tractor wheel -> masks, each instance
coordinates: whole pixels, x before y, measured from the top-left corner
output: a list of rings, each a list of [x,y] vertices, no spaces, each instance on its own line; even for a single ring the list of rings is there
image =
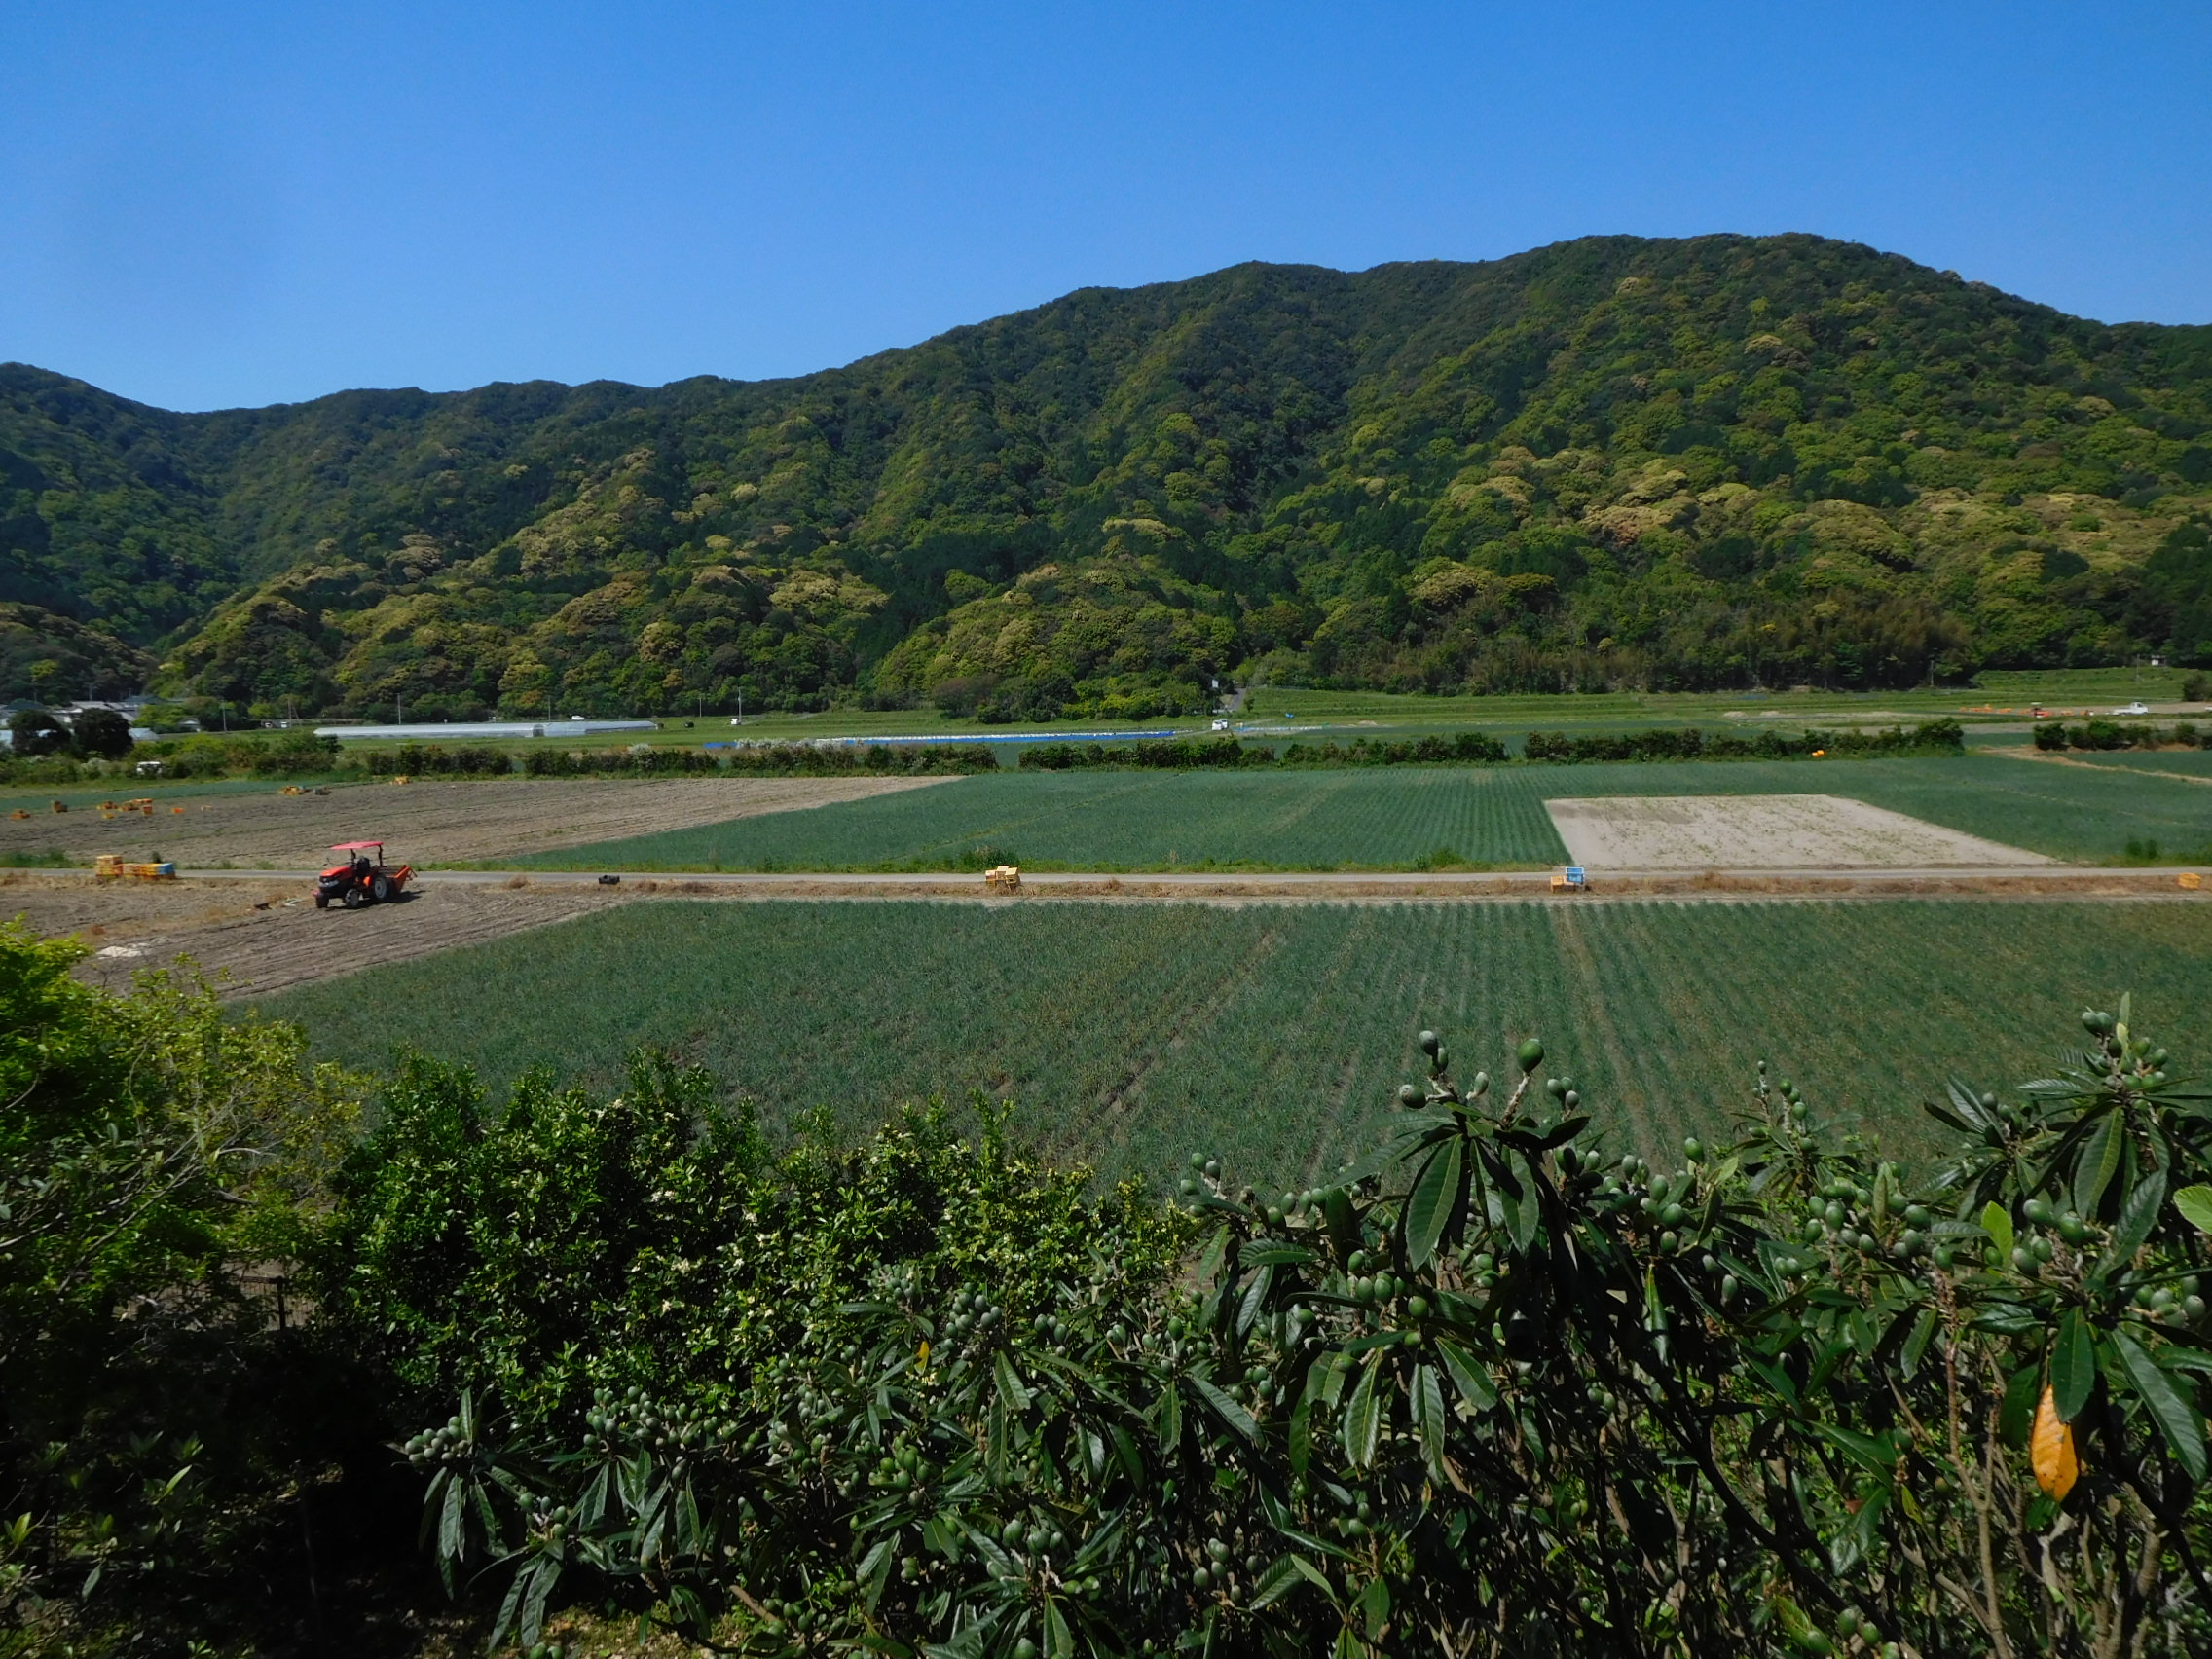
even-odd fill
[[[329,900],[326,894],[318,892],[314,897],[314,904],[317,909],[324,909],[328,907]]]
[[[387,903],[393,898],[393,891],[389,878],[382,873],[374,877],[371,891],[374,900],[379,903]]]
[[[368,897],[360,887],[356,885],[348,887],[344,892],[342,902],[347,909],[357,909],[368,903]]]

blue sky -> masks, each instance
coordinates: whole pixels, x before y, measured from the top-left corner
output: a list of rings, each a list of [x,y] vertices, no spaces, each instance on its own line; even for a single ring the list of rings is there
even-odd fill
[[[1460,4],[978,6],[596,4],[122,4],[12,0],[0,8],[0,358],[31,361],[162,406],[194,409],[301,399],[347,387],[800,374],[1088,286],[1179,278],[1252,258],[1354,268],[1411,258],[1483,259],[1583,234],[1808,231],[1864,241],[2104,320],[2212,321],[2212,6],[2191,5]]]

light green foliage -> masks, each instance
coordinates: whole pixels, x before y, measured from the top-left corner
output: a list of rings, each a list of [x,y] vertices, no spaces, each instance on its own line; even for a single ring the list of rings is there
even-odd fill
[[[1153,1283],[1174,1263],[1188,1231],[1124,1191],[1099,1204],[1082,1167],[1051,1168],[1004,1133],[1004,1109],[982,1105],[965,1140],[942,1104],[909,1110],[851,1142],[811,1137],[779,1156],[756,1133],[749,1106],[724,1106],[715,1076],[649,1054],[633,1056],[622,1090],[610,1099],[529,1076],[497,1114],[468,1071],[410,1057],[379,1095],[378,1124],[336,1182],[342,1206],[320,1266],[338,1317],[366,1317],[359,1336],[408,1387],[436,1398],[465,1387],[494,1392],[519,1420],[535,1425],[573,1417],[596,1390],[684,1385],[728,1392],[802,1340],[809,1312],[885,1294],[891,1276],[949,1276],[990,1283],[1002,1299],[1036,1302],[1044,1285],[1095,1265],[1093,1229],[1127,1231],[1113,1275],[1129,1284]]]
[[[1566,853],[1541,803],[1549,796],[1833,793],[2072,862],[2120,862],[2127,840],[2149,837],[2173,850],[2212,843],[2212,790],[2185,780],[2134,775],[2124,785],[2079,768],[1971,755],[1962,758],[1815,762],[1678,762],[1465,769],[1317,769],[1310,772],[1011,773],[843,804],[543,853],[511,862],[525,867],[648,870],[977,869],[1007,861],[1041,869],[1132,870],[1202,867],[1309,870],[1427,867],[1440,848],[1468,863],[1524,867],[1564,862]]]
[[[507,940],[296,990],[264,1006],[308,1027],[324,1053],[380,1056],[394,1037],[384,1010],[409,1010],[407,1039],[506,1085],[535,1063],[608,1087],[639,1042],[696,1055],[756,1100],[775,1135],[815,1107],[830,1108],[846,1134],[866,1134],[901,1101],[974,1088],[1017,1101],[1022,1134],[1113,1173],[1153,1170],[1198,1133],[1257,1180],[1298,1184],[1367,1145],[1408,1030],[1444,1025],[1500,1045],[1539,1028],[1554,1033],[1628,1145],[1648,1152],[1721,1119],[1747,1022],[1793,1075],[1837,1078],[1831,1109],[1903,1149],[1926,1144],[1912,1107],[1930,1071],[2022,1072],[2038,1062],[2038,1035],[2066,1014],[2054,985],[2152,983],[2167,1018],[2212,1000],[2212,918],[2185,905],[1881,903],[1309,905],[1226,908],[1153,904],[701,903],[647,902]]]
[[[489,1564],[510,1586],[493,1630],[535,1649],[558,1597],[620,1590],[689,1640],[768,1655],[848,1645],[1020,1658],[1158,1653],[1554,1656],[2198,1652],[2212,1631],[2201,1377],[2212,1365],[2211,1243],[2164,1198],[2208,1172],[2207,1091],[2131,1026],[2121,1012],[2083,1014],[2092,1046],[2008,1096],[1954,1079],[1935,1115],[1954,1157],[1931,1179],[1835,1134],[1813,1098],[1760,1064],[1737,1126],[1652,1161],[1598,1145],[1601,1102],[1530,1039],[1512,1084],[1457,1069],[1432,1031],[1426,1082],[1402,1084],[1389,1145],[1274,1196],[1200,1150],[1176,1182],[1192,1247],[1179,1276],[1161,1272],[1176,1226],[1116,1193],[1054,1242],[1016,1247],[1033,1273],[977,1274],[951,1245],[1022,1232],[1017,1216],[957,1198],[1005,1165],[999,1147],[904,1159],[911,1126],[827,1167],[794,1164],[758,1208],[804,1223],[764,1272],[742,1239],[730,1278],[769,1305],[789,1334],[774,1357],[701,1379],[672,1338],[595,1307],[573,1346],[613,1370],[648,1342],[650,1382],[508,1417],[476,1391],[404,1449],[428,1481],[426,1530],[447,1572]],[[424,1198],[454,1227],[566,1251],[500,1186],[536,1160],[488,1147],[479,1179],[444,1156]],[[2080,1452],[2080,1479],[2037,1473],[2027,1420],[2046,1385]],[[672,1251],[693,1221],[673,1207],[641,1236],[611,1236],[602,1277]],[[873,1224],[839,1231],[851,1272],[824,1285],[809,1270],[822,1208]],[[374,1190],[419,1208],[406,1123],[374,1147],[403,1174]],[[384,1283],[368,1256],[352,1313],[373,1327],[413,1291]],[[669,1300],[657,1311],[676,1328],[719,1334],[729,1310]],[[886,1195],[870,1165],[908,1161],[904,1192]],[[2017,1241],[2006,1253],[1970,1218],[1985,1210]],[[375,1202],[349,1216],[345,1236],[375,1235]],[[644,1160],[686,1180],[686,1157]],[[912,1205],[942,1219],[911,1236]],[[853,1188],[822,1202],[826,1173]]]
[[[1860,246],[1811,237],[1590,238],[1481,265],[1399,264],[1358,274],[1250,264],[1182,283],[1096,290],[798,381],[348,393],[276,410],[166,416],[29,368],[0,379],[0,533],[28,603],[91,615],[120,640],[171,639],[163,682],[250,705],[422,713],[680,711],[699,700],[807,708],[857,690],[1017,718],[1182,706],[1226,663],[1279,682],[1405,689],[1536,690],[1796,683],[1899,687],[1983,666],[2117,663],[2149,645],[2194,657],[2212,635],[2207,379],[2195,330],[2089,323]]]

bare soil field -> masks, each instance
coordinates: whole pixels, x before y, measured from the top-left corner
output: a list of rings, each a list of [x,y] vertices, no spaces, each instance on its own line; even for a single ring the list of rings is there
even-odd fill
[[[121,989],[139,969],[172,966],[180,955],[191,957],[227,999],[257,995],[497,938],[601,908],[622,900],[621,891],[581,884],[554,887],[528,883],[431,883],[397,904],[317,911],[306,885],[298,879],[142,882],[27,873],[0,874],[0,920],[19,916],[44,936],[75,935],[92,949],[78,971],[88,981]]]
[[[1597,869],[1818,869],[1978,867],[2049,865],[2053,860],[1849,798],[1820,794],[1732,796],[1635,796],[1549,799],[1543,803],[1575,863]]]
[[[0,857],[61,851],[78,863],[107,851],[137,860],[159,856],[185,866],[299,869],[322,866],[334,841],[384,838],[390,861],[420,866],[491,862],[566,847],[838,803],[950,781],[937,778],[835,778],[828,779],[738,779],[422,781],[330,786],[328,793],[285,796],[275,783],[262,792],[161,795],[150,818],[131,813],[104,823],[96,812],[38,813],[24,821],[0,816]]]

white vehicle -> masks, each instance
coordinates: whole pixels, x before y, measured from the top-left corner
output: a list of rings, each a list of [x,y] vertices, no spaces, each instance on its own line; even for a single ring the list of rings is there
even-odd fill
[[[1212,720],[1210,729],[1217,732],[1228,731],[1232,723],[1226,719]]]
[[[2146,716],[2151,712],[2147,705],[2141,701],[2137,700],[2115,710],[2114,714],[2121,716]]]

